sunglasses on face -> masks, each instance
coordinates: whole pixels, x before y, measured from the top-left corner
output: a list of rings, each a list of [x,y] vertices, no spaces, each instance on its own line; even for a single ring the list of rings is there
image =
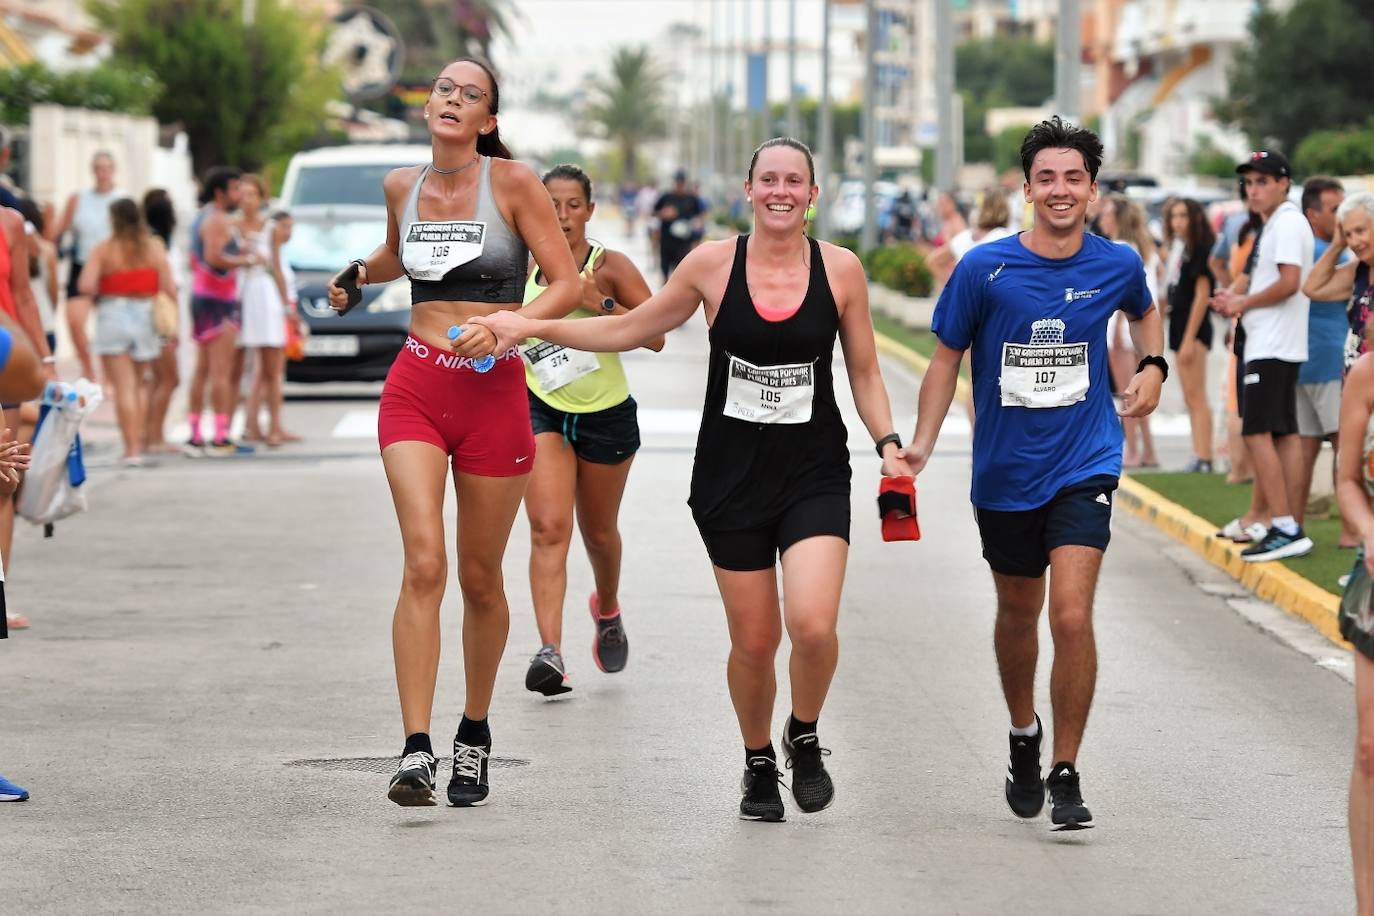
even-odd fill
[[[490,94],[473,84],[459,85],[450,79],[441,77],[435,80],[433,87],[434,93],[441,97],[447,98],[457,91],[460,99],[465,105],[475,105]]]

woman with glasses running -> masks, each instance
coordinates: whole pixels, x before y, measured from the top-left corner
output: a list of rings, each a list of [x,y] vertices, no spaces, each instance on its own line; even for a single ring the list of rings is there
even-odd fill
[[[530,586],[542,647],[532,659],[526,677],[526,689],[552,697],[572,690],[561,651],[563,607],[567,583],[567,561],[575,514],[596,584],[587,602],[597,630],[591,654],[599,670],[610,674],[624,669],[629,651],[618,596],[622,548],[617,519],[632,460],[640,444],[637,409],[617,353],[584,352],[533,339],[523,346],[531,417],[537,448],[525,504],[531,528]],[[543,178],[576,264],[581,265],[581,300],[569,320],[625,313],[649,298],[648,284],[628,257],[588,239],[585,228],[595,209],[590,179],[579,167],[564,164],[549,171]],[[540,272],[536,267],[525,286],[526,302],[544,293]],[[660,334],[646,344],[652,350],[662,350],[665,338]]]
[[[455,737],[448,803],[459,808],[485,804],[489,793],[488,760],[493,743],[486,718],[510,623],[502,576],[502,559],[535,457],[523,365],[515,346],[494,354],[495,334],[472,323],[473,318],[521,306],[530,254],[550,283],[523,311],[537,318],[561,318],[580,302],[577,271],[548,194],[534,171],[512,160],[498,132],[499,91],[493,73],[478,61],[460,60],[447,65],[435,81],[424,111],[432,141],[431,164],[394,170],[383,181],[389,220],[386,240],[368,258],[356,260],[329,285],[330,305],[344,311],[352,275],[360,285],[409,277],[413,305],[409,337],[389,373],[379,404],[378,442],[402,533],[405,566],[391,634],[406,745],[387,795],[400,806],[434,805],[436,762],[429,734],[440,647],[440,608],[448,571],[443,523],[445,480],[452,469],[458,503],[458,575],[463,598],[464,712]]]
[[[818,195],[810,151],[796,139],[776,138],[756,149],[744,189],[753,209],[755,233],[704,244],[687,255],[660,292],[627,314],[573,321],[531,320],[534,316],[499,312],[474,320],[496,331],[499,345],[532,337],[587,351],[623,351],[642,346],[688,320],[704,302],[710,342],[706,394],[688,501],[714,569],[732,643],[726,674],[744,742],[746,762],[739,813],[742,819],[776,822],[786,819],[771,728],[776,690],[775,659],[784,626],[790,635],[791,713],[782,731],[783,749],[793,769],[791,791],[801,811],[816,812],[830,805],[835,793],[816,728],[838,661],[837,619],[848,551],[851,473],[846,431],[834,391],[831,362],[838,337],[858,413],[877,446],[885,475],[909,475],[878,364],[863,267],[852,252],[805,236],[805,213]],[[781,556],[782,599],[776,574]]]

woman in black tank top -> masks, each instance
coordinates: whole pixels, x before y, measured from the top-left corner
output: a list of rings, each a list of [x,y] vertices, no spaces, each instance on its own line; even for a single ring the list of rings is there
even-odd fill
[[[775,753],[770,738],[776,682],[773,664],[785,621],[792,644],[792,714],[783,730],[783,745],[793,767],[792,792],[801,811],[815,812],[829,805],[834,790],[817,736],[817,722],[838,658],[836,622],[848,548],[850,489],[847,431],[834,396],[831,366],[835,340],[840,338],[859,416],[881,451],[884,475],[910,475],[904,452],[892,431],[890,407],[878,366],[863,267],[851,252],[804,236],[804,213],[817,196],[810,151],[793,139],[768,140],[755,152],[746,186],[754,210],[755,234],[702,245],[686,257],[662,290],[627,315],[567,321],[534,321],[507,311],[474,320],[495,331],[500,346],[532,336],[586,351],[627,351],[685,322],[703,302],[711,332],[708,379],[689,502],[714,568],[733,639],[727,677],[745,745],[746,767],[740,817],[778,822],[784,818]],[[781,554],[786,608],[780,607],[775,568]]]

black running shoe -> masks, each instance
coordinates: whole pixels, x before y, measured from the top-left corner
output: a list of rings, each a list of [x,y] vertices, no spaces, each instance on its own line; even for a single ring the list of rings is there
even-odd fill
[[[595,622],[597,631],[593,647],[594,660],[600,670],[607,673],[619,672],[625,668],[628,657],[628,644],[619,610],[611,617],[601,617],[597,594],[594,590],[589,599],[589,608]]]
[[[762,756],[750,758],[742,779],[741,788],[743,795],[740,805],[740,819],[745,820],[772,822],[785,822],[785,812],[779,788],[782,778],[773,759]]]
[[[453,756],[453,771],[447,792],[449,805],[456,807],[474,807],[486,805],[489,793],[488,764],[491,747],[490,740],[484,746],[474,746],[460,743],[455,736]]]
[[[1045,783],[1050,797],[1052,830],[1079,830],[1093,827],[1092,814],[1083,802],[1080,786],[1080,775],[1071,763],[1061,762],[1053,765]]]
[[[562,657],[552,645],[545,645],[531,660],[526,679],[526,686],[528,690],[539,693],[546,697],[558,696],[572,690]]]
[[[817,735],[813,732],[791,737],[785,725],[783,737],[783,748],[788,757],[785,765],[793,770],[791,789],[795,800],[803,812],[814,813],[825,809],[833,802],[834,796],[833,782],[824,765],[822,758],[831,754],[830,750],[820,746]]]
[[[437,762],[432,754],[422,751],[413,751],[403,757],[390,783],[388,798],[398,805],[405,806],[436,806],[434,796]]]
[[[1032,736],[1009,735],[1010,756],[1005,787],[1005,795],[1008,805],[1016,816],[1023,818],[1033,818],[1039,815],[1043,809],[1045,798],[1045,788],[1040,771],[1040,751],[1042,738],[1044,734],[1042,722],[1037,714],[1036,718],[1037,734]]]

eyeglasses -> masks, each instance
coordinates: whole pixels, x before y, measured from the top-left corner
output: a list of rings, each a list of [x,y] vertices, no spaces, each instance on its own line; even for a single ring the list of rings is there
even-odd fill
[[[450,79],[441,77],[434,81],[433,90],[438,96],[446,98],[453,94],[456,90],[463,103],[469,105],[475,105],[490,94],[473,84],[459,85]]]

